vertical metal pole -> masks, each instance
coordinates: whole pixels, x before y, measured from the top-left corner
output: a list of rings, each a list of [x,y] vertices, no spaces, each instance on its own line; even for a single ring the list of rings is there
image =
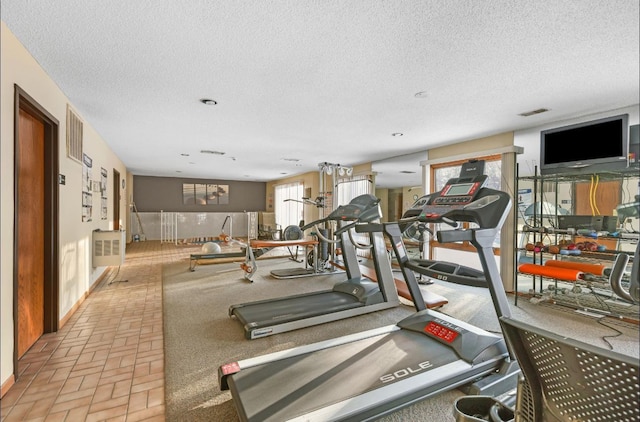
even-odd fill
[[[164,243],[164,218],[165,216],[163,210],[161,210],[160,213],[160,218],[161,222],[160,227],[160,239],[161,243]]]
[[[519,199],[519,164],[516,159],[515,189],[515,196],[514,200],[515,206],[514,208],[517,213],[514,219],[513,226],[513,230],[515,234],[514,244],[515,248],[515,253],[513,257],[513,266],[514,288],[514,306],[518,306],[518,268],[519,260],[521,253],[520,247],[520,243],[518,240],[518,236],[524,236],[524,233],[518,233],[518,221],[520,208]]]
[[[173,219],[174,235],[174,239],[176,246],[178,243],[178,214],[177,212],[173,212]]]

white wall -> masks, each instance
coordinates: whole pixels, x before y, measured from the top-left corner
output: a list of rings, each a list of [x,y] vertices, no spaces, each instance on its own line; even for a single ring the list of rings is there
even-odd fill
[[[93,159],[92,180],[100,180],[100,169],[105,168],[108,173],[107,186],[109,206],[107,220],[101,220],[99,193],[94,193],[92,222],[82,222],[82,165],[66,157],[66,108],[70,101],[2,22],[0,28],[0,195],[2,206],[0,214],[0,382],[3,386],[13,373],[13,355],[14,351],[13,332],[13,296],[14,178],[14,84],[16,84],[59,121],[59,173],[66,176],[66,185],[59,185],[59,319],[63,318],[84,296],[106,268],[92,268],[90,247],[92,231],[96,229],[110,230],[113,217],[111,192],[113,182],[112,178],[113,168],[119,171],[122,178],[127,177],[126,167],[88,123],[84,122],[84,152]],[[128,193],[122,189],[120,214],[122,225],[126,226]]]

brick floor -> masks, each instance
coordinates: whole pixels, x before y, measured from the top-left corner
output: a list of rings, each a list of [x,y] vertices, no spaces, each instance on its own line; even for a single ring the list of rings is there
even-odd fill
[[[162,291],[162,263],[188,258],[190,248],[152,241],[131,243],[127,247],[125,263],[119,267],[111,267],[108,274],[91,293],[62,328],[58,332],[43,335],[18,362],[18,380],[0,401],[1,422],[24,421],[165,421]]]

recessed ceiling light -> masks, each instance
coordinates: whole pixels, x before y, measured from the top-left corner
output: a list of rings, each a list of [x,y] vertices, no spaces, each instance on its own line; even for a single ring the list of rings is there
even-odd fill
[[[216,105],[217,103],[218,102],[212,99],[208,99],[204,98],[199,101],[206,105]]]
[[[428,95],[427,91],[423,91],[416,93],[414,96],[417,98],[426,98]]]
[[[221,155],[225,155],[225,152],[210,150],[201,150],[200,153],[205,154]]]
[[[403,136],[403,133],[395,132],[397,133],[392,133],[392,136],[397,137]]]
[[[300,160],[301,159],[291,158],[284,158],[281,160],[285,161],[294,162],[299,162]]]
[[[182,173],[182,171],[178,170],[176,170],[176,173]]]
[[[520,116],[527,117],[538,114],[543,113],[549,111],[549,109],[545,108],[542,108],[538,109],[526,112],[520,113],[519,114]]]
[[[413,171],[402,170],[401,172],[400,170],[400,173],[407,174],[414,174],[417,172]]]
[[[182,153],[179,155],[186,157],[190,156],[189,155],[188,153]]]

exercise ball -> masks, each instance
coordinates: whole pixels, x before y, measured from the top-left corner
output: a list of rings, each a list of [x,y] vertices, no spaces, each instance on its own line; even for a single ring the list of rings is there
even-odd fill
[[[202,252],[208,254],[216,254],[221,253],[221,248],[217,243],[213,242],[207,242],[203,244],[202,248]]]

